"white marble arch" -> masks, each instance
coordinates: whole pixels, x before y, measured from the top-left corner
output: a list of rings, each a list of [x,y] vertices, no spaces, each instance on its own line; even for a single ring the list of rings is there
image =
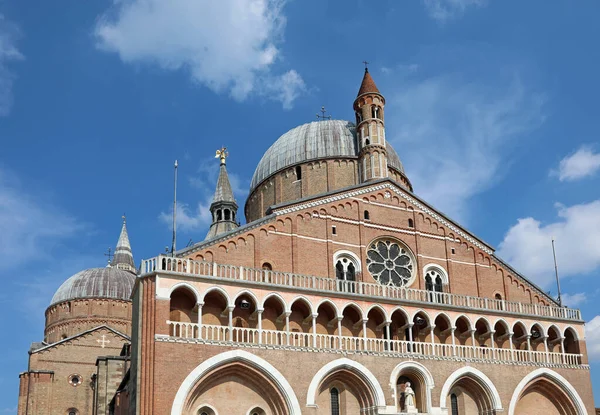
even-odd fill
[[[576,407],[577,415],[585,415],[587,414],[585,406],[581,398],[574,387],[563,377],[559,374],[547,368],[540,368],[526,375],[516,387],[510,402],[508,413],[508,415],[515,415],[515,411],[520,397],[525,388],[531,381],[541,377],[546,377],[554,382],[565,391]]]
[[[218,367],[232,362],[239,361],[252,366],[258,369],[276,385],[284,398],[290,415],[301,415],[301,411],[299,402],[291,386],[284,376],[274,367],[265,360],[248,352],[241,350],[232,350],[212,357],[204,361],[193,370],[183,381],[178,390],[173,403],[171,411],[171,415],[182,415],[183,407],[186,399],[198,381],[208,372]]]
[[[470,376],[478,380],[481,386],[487,391],[492,402],[493,409],[497,411],[503,411],[501,400],[498,392],[492,381],[482,372],[472,367],[466,366],[457,370],[450,375],[443,385],[440,397],[440,408],[447,408],[446,401],[452,387],[457,380],[464,376]]]
[[[314,376],[308,388],[306,406],[311,407],[317,407],[316,402],[318,390],[319,387],[326,376],[338,369],[347,369],[358,374],[362,375],[363,380],[366,381],[374,395],[376,406],[380,409],[384,409],[386,406],[384,392],[374,375],[363,365],[357,362],[347,358],[341,358],[330,362],[321,368]]]
[[[431,393],[435,386],[433,377],[427,368],[423,365],[414,361],[406,361],[397,365],[393,370],[390,376],[390,385],[396,408],[397,409],[398,402],[397,391],[397,387],[396,383],[401,372],[407,369],[412,369],[420,373],[423,377],[425,381],[425,385],[423,385],[426,389],[426,410],[428,414],[432,410]]]

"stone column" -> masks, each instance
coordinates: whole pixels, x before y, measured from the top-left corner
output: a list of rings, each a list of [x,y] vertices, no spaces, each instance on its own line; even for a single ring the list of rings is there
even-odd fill
[[[199,303],[201,302],[197,303],[198,309],[198,314],[197,321],[198,327],[197,338],[200,339],[202,338],[202,309],[203,303]]]
[[[385,322],[385,343],[386,349],[387,351],[391,351],[390,324],[390,322]]]
[[[363,319],[362,321],[363,339],[363,350],[367,350],[368,346],[367,345],[367,325],[368,319]]]
[[[339,317],[337,318],[338,330],[339,344],[339,348],[342,349],[342,324],[341,324],[343,317]]]
[[[233,341],[233,330],[232,319],[232,315],[234,308],[234,306],[230,306],[227,308],[228,312],[228,319],[229,337],[228,335],[229,341]]]
[[[513,337],[513,333],[511,332],[508,333],[508,338],[510,349],[511,360],[514,361],[515,359],[514,352]]]
[[[290,331],[289,320],[290,312],[285,312],[286,326],[286,345],[289,346],[290,344]]]
[[[316,348],[317,331],[316,320],[318,316],[318,314],[312,314],[312,324],[313,342],[313,347]]]
[[[452,327],[450,328],[451,332],[452,344],[453,356],[456,356],[456,342],[455,333],[456,327]]]
[[[262,316],[264,309],[257,309],[258,329],[258,343],[261,344],[262,344],[263,338],[262,340],[263,335],[262,326]]]
[[[408,338],[409,343],[410,353],[414,352],[413,334],[412,329],[414,323],[409,323],[408,326],[409,340]]]

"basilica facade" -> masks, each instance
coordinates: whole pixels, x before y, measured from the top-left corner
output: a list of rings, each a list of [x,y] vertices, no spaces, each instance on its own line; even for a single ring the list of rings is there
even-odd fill
[[[354,105],[354,122],[324,119],[288,130],[267,150],[256,168],[244,209],[247,225],[238,226],[238,206],[228,180],[225,149],[219,151],[220,171],[211,210],[213,222],[204,241],[170,254],[142,260],[130,297],[119,299],[127,306],[129,325],[119,330],[110,322],[73,337],[57,313],[67,313],[64,302],[54,300],[47,313],[46,343],[31,356],[79,339],[98,342],[98,334],[113,334],[110,345],[122,344],[121,367],[103,372],[110,388],[98,413],[196,415],[272,415],[437,414],[582,415],[595,413],[584,335],[584,322],[578,310],[564,307],[494,254],[494,248],[421,199],[414,189],[398,155],[385,138],[385,98],[366,69]],[[91,414],[71,403],[40,412],[24,410],[20,399],[19,414]],[[41,364],[21,375],[21,397],[32,382]],[[96,380],[101,374],[102,356],[95,365]],[[93,293],[75,301],[93,301]]]

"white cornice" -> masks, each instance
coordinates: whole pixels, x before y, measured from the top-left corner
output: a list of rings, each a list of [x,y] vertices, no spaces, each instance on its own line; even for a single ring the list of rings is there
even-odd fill
[[[287,214],[306,209],[320,206],[352,197],[359,196],[364,194],[387,189],[414,205],[421,211],[434,218],[446,227],[462,237],[483,251],[492,256],[494,250],[486,244],[475,238],[455,225],[446,218],[392,184],[388,182],[384,182],[373,186],[369,186],[357,189],[352,191],[341,193],[328,197],[296,205],[281,209],[277,209],[272,211],[278,216]]]

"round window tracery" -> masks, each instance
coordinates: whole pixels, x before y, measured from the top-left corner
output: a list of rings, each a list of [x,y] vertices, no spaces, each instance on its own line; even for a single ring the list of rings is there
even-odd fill
[[[409,253],[408,250],[396,242],[391,240],[381,240],[371,243],[367,251],[367,267],[373,278],[381,284],[386,285],[404,286],[409,284],[413,277],[413,270],[414,266],[412,257]]]

